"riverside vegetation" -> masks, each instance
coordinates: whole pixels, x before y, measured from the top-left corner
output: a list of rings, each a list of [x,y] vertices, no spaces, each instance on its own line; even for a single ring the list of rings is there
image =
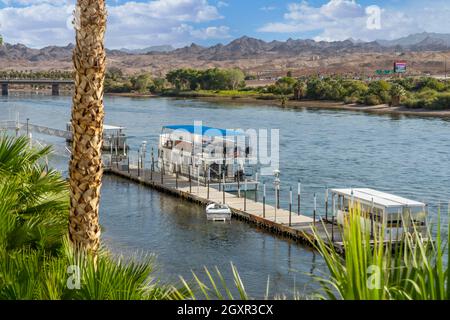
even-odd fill
[[[149,73],[142,73],[134,75],[126,75],[118,68],[112,67],[107,70],[104,84],[106,93],[127,93],[152,94],[193,98],[200,97],[251,98],[261,100],[289,100],[338,101],[348,104],[362,104],[371,106],[375,105],[386,104],[393,106],[403,106],[409,109],[450,110],[450,80],[441,80],[430,77],[414,78],[408,77],[400,79],[365,81],[336,76],[330,77],[308,77],[294,78],[290,74],[277,80],[275,84],[254,88],[245,86],[245,80],[252,79],[251,75],[247,77],[240,69],[209,69],[205,70],[185,69],[178,69],[167,73],[166,77],[154,77]],[[0,79],[73,79],[73,72],[52,70],[44,71],[11,71],[0,71]]]
[[[206,269],[203,275],[193,274],[193,281],[182,280],[178,284],[164,284],[153,274],[156,266],[153,256],[116,257],[110,254],[105,248],[101,247],[95,264],[92,256],[81,251],[75,252],[67,237],[69,194],[68,184],[57,171],[47,167],[50,148],[37,149],[30,147],[26,137],[9,137],[2,135],[0,139],[0,299],[129,299],[133,300],[148,299],[251,299],[236,268],[232,265],[233,283],[228,285],[217,268],[213,271]],[[323,299],[448,299],[450,295],[448,264],[449,246],[438,224],[436,242],[428,242],[415,234],[408,235],[397,250],[385,246],[375,237],[374,248],[369,247],[369,233],[362,230],[359,222],[361,213],[356,205],[343,229],[344,234],[345,258],[337,253],[334,248],[320,238],[312,239],[312,243],[323,257],[328,267],[324,276],[319,277],[312,275],[322,287],[313,297]],[[73,276],[69,266],[79,267],[79,284]],[[280,297],[299,299],[303,297],[299,292],[290,297]],[[378,270],[376,279],[366,270]],[[271,299],[268,282],[265,297]]]
[[[289,75],[278,79],[275,84],[256,88],[245,87],[245,75],[239,69],[209,69],[204,71],[189,69],[180,69],[169,72],[165,78],[152,78],[150,74],[142,74],[130,77],[124,76],[119,70],[113,69],[107,73],[105,85],[106,92],[127,92],[152,93],[170,96],[195,97],[232,97],[236,98],[245,97],[266,100],[322,100],[341,101],[347,104],[363,104],[371,106],[375,105],[386,104],[393,106],[404,106],[411,109],[418,109],[441,110],[450,109],[450,80],[439,80],[431,77],[365,81],[340,77],[323,77],[295,78]]]

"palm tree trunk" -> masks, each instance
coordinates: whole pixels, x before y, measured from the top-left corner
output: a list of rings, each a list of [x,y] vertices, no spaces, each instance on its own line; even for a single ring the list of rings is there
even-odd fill
[[[72,118],[71,122],[73,130],[72,154],[69,167],[70,191],[70,200],[69,233],[70,239],[76,249],[86,251],[96,257],[99,246],[100,230],[98,218],[102,172],[101,154],[104,116],[103,99],[106,54],[104,46],[104,37],[106,26],[106,13],[105,0],[78,0],[75,14],[76,44],[73,54],[73,60],[75,71],[75,89],[73,97]]]

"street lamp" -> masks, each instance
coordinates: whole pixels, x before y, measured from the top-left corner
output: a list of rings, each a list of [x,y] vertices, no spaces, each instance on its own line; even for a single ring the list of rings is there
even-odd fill
[[[276,193],[276,198],[275,215],[276,213],[276,209],[279,209],[280,207],[280,183],[281,185],[280,176],[280,170],[276,169],[278,170],[274,170],[273,175],[274,173],[274,185]],[[275,219],[276,221],[276,216]]]

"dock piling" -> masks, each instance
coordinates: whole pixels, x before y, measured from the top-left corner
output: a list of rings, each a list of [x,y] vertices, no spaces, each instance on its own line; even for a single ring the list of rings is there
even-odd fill
[[[255,188],[255,202],[258,202],[258,173],[256,173],[255,176],[256,183]]]
[[[140,177],[140,150],[138,150],[138,157],[137,161],[138,161],[137,165],[137,169],[138,177]]]
[[[332,227],[331,234],[332,238],[331,240],[334,244],[334,218],[335,218],[333,214],[332,219]]]
[[[223,204],[225,204],[225,173],[223,173],[223,184],[222,188],[223,198]]]
[[[150,180],[153,181],[154,164],[154,149],[152,146],[151,153],[151,175]]]
[[[209,200],[210,196],[210,168],[208,165],[208,170],[207,185],[207,200]]]
[[[328,189],[327,187],[325,194],[325,220],[328,221]]]
[[[176,184],[176,189],[178,189],[178,174],[179,176],[178,169],[178,164],[176,164],[176,177],[175,178],[176,182],[175,180]]]
[[[301,184],[299,180],[298,185],[298,195],[297,193],[298,206],[297,211],[298,215],[301,215]]]
[[[237,182],[238,194],[238,198],[242,197],[241,196],[240,187],[240,176],[238,172],[237,178]]]
[[[247,179],[245,179],[245,185],[244,200],[244,211],[246,211],[247,205]]]
[[[189,184],[189,193],[192,193],[192,182],[191,171],[192,173],[191,168],[192,164],[191,163],[188,167]]]
[[[316,218],[317,202],[317,198],[315,192],[314,194],[314,202],[313,217],[313,226],[315,227],[316,222]]]
[[[263,218],[265,218],[265,212],[266,196],[266,185],[264,181],[263,186]]]
[[[290,188],[289,208],[289,226],[292,226],[292,185]]]

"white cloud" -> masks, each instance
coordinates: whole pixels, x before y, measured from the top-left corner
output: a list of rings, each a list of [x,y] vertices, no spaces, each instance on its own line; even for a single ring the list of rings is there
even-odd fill
[[[327,3],[318,7],[313,6],[305,1],[288,5],[283,21],[268,23],[257,30],[261,32],[284,33],[295,33],[300,34],[310,32],[316,32],[316,40],[341,40],[352,38],[370,41],[378,39],[392,39],[423,31],[434,32],[445,32],[450,29],[450,9],[449,5],[434,5],[429,1],[426,8],[410,8],[406,4],[403,10],[397,10],[390,8],[380,8],[380,28],[370,28],[367,24],[369,17],[365,7],[354,0],[331,0]]]
[[[113,48],[125,47],[132,48],[161,44],[184,45],[196,40],[215,39],[221,39],[229,37],[229,27],[223,26],[197,27],[198,24],[207,24],[222,19],[217,7],[211,4],[206,0],[153,0],[144,2],[129,1],[122,4],[108,6],[108,23],[106,39],[107,46]],[[74,0],[45,0],[41,1],[29,0],[0,0],[8,6],[0,10],[0,32],[8,42],[19,42],[34,47],[40,47],[51,44],[64,45],[70,42],[74,42],[74,33],[71,24]]]
[[[224,7],[228,7],[229,5],[229,3],[224,1],[218,1],[217,3],[217,7],[221,8]]]

